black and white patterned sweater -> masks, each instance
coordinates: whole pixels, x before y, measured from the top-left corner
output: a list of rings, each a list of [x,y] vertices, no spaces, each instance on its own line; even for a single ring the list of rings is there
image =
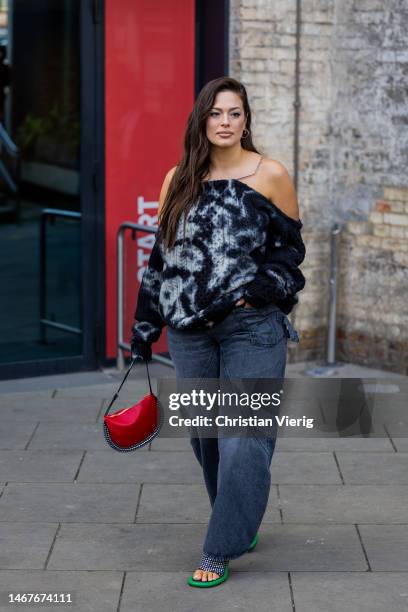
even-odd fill
[[[298,267],[305,258],[305,248],[301,235],[302,222],[288,216],[259,192],[237,179],[216,179],[202,182],[202,194],[191,208],[187,216],[185,242],[183,246],[183,214],[179,220],[175,245],[172,249],[164,250],[159,230],[139,290],[133,331],[139,341],[151,343],[159,339],[164,324],[179,330],[210,326],[224,318],[233,308],[237,300],[243,296],[252,306],[260,307],[273,302],[287,315],[298,301],[296,293],[304,288],[305,279]]]

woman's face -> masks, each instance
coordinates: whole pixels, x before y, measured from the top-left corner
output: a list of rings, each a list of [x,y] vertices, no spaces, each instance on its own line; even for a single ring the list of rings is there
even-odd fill
[[[206,124],[206,133],[207,137],[212,144],[223,147],[228,147],[240,142],[245,125],[246,119],[243,108],[241,97],[233,91],[223,91],[218,93],[215,99],[214,104],[210,111]],[[228,132],[225,135],[221,132]]]

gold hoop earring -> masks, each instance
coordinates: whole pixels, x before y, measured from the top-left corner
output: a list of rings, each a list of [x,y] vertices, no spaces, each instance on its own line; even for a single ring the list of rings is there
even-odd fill
[[[244,128],[241,138],[245,138],[249,135],[250,131],[245,128]],[[245,130],[248,133],[244,134]]]

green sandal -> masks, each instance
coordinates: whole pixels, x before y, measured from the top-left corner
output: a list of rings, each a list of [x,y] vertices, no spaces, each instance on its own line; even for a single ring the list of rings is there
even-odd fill
[[[227,580],[229,576],[229,569],[226,565],[223,575],[218,578],[218,579],[207,581],[198,580],[194,580],[192,576],[189,576],[187,583],[191,586],[198,587],[202,588],[202,587],[206,588],[210,587],[215,586]]]
[[[256,546],[258,541],[258,534],[256,534],[247,551],[247,552],[251,552]]]
[[[228,561],[219,561],[213,558],[205,553],[203,553],[200,565],[199,565],[198,569],[209,572],[213,572],[219,574],[219,578],[212,580],[205,581],[199,580],[195,580],[192,575],[187,579],[187,583],[191,586],[198,587],[204,587],[206,588],[218,585],[223,582],[226,581],[229,575]]]
[[[228,565],[224,568],[224,572],[218,579],[207,581],[198,580],[194,580],[192,575],[187,579],[187,583],[191,586],[198,587],[202,588],[202,587],[206,588],[218,585],[227,580],[229,576],[229,570]],[[256,534],[249,547],[248,546],[247,552],[251,552],[256,547],[258,540],[258,534]],[[214,570],[216,574],[219,571]],[[211,570],[202,570],[205,571],[213,571]]]

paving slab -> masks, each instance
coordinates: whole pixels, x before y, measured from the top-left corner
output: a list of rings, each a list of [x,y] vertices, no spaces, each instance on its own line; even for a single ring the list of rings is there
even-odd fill
[[[55,374],[47,376],[38,376],[20,379],[0,380],[0,394],[7,394],[12,393],[17,389],[21,392],[29,393],[34,392],[51,391],[52,393],[55,389],[65,387],[69,388],[96,384],[108,383],[115,379],[108,370],[92,370],[94,371],[67,373],[63,374]]]
[[[408,438],[408,423],[404,422],[395,422],[397,423],[388,424],[386,427],[388,433],[393,439],[395,438],[397,439],[402,437],[403,438]]]
[[[399,438],[395,437],[394,439],[393,437],[393,442],[397,450],[397,452],[407,452],[408,454],[408,438]]]
[[[406,612],[408,608],[407,574],[402,573],[356,572],[351,573],[343,572],[328,572],[323,573],[315,572],[301,573],[294,571],[291,575],[296,612],[366,612]]]
[[[392,442],[398,452],[408,452],[408,424],[404,424],[399,422],[400,423],[389,424],[386,426],[389,434],[391,436]]]
[[[207,526],[203,524],[139,524],[132,525],[107,525],[63,524],[56,540],[48,565],[50,569],[89,570],[108,570],[112,569],[142,571],[167,571],[170,560],[174,571],[191,571],[199,561]],[[328,526],[263,524],[260,530],[260,540],[255,551],[232,561],[234,570],[253,571],[323,571],[329,567],[333,571],[366,571],[367,565],[355,527],[346,525],[332,525]]]
[[[151,443],[151,450],[158,451],[185,451],[192,452],[192,448],[189,436],[179,437],[175,438],[165,437],[158,435]]]
[[[0,479],[5,481],[26,482],[72,482],[79,467],[83,452],[75,450],[3,450],[0,453]]]
[[[272,484],[289,484],[334,484],[341,483],[341,479],[333,454],[328,452],[281,452],[275,451],[272,459],[271,468]]]
[[[285,430],[279,435],[271,467],[272,482],[267,509],[260,530],[260,539],[255,551],[231,562],[231,578],[215,589],[192,589],[185,582],[199,561],[211,510],[200,467],[192,451],[188,436],[172,438],[157,437],[152,443],[132,453],[118,453],[106,445],[102,430],[103,413],[125,374],[117,371],[41,377],[19,381],[0,381],[0,407],[2,418],[0,426],[0,592],[13,586],[16,590],[75,591],[80,597],[79,612],[117,612],[122,582],[125,578],[120,612],[141,609],[153,612],[157,610],[198,611],[211,608],[225,610],[292,611],[288,571],[294,589],[296,612],[342,611],[377,612],[408,610],[407,566],[408,530],[407,478],[408,424],[404,401],[388,394],[389,382],[407,387],[408,378],[370,371],[349,366],[337,369],[336,377],[366,376],[371,385],[374,376],[383,376],[384,395],[376,399],[374,417],[388,422],[370,437],[313,435]],[[133,404],[147,392],[146,369],[142,365],[134,368],[111,412]],[[302,397],[309,384],[296,385],[290,404],[298,415],[315,406]],[[303,377],[299,364],[288,364],[289,376]],[[155,364],[151,366],[174,378],[174,370]],[[375,572],[368,570],[364,549]],[[346,483],[342,480],[336,461],[337,458]],[[79,468],[79,481],[72,482]]]
[[[299,437],[295,438],[278,436],[275,448],[275,452],[286,451],[308,451],[313,452],[348,451],[371,452],[377,451],[394,453],[395,451],[391,442],[384,432],[384,436],[375,438],[351,437],[335,437],[321,438],[315,437],[303,438]]]
[[[17,483],[8,483],[0,500],[0,521],[31,522],[84,522],[105,523],[110,522],[121,523],[130,523],[134,521],[141,486],[135,485],[105,484],[91,484],[73,483],[69,484]]]
[[[364,571],[368,569],[366,561],[354,526],[344,525],[316,525],[292,524],[288,525],[262,524],[259,532],[260,537],[255,551],[234,561],[234,570],[239,571],[255,570],[260,571],[268,570],[283,571],[327,571],[327,567],[332,571]]]
[[[382,423],[386,425],[394,425],[401,421],[406,424],[408,420],[407,408],[408,398],[395,403],[391,402],[380,402],[376,403],[372,412],[372,418],[374,423]]]
[[[0,422],[0,450],[24,449],[28,443],[37,425],[37,423],[33,421],[28,422],[22,421],[6,420],[2,418]]]
[[[408,453],[399,452],[394,454],[384,453],[336,452],[341,472],[343,476],[345,484],[397,484],[404,485],[408,484]]]
[[[36,523],[34,529],[31,523],[0,522],[0,570],[9,569],[43,569],[56,532],[58,527],[58,523]]]
[[[142,490],[136,523],[208,523],[211,513],[211,507],[207,493],[203,484],[181,484],[177,485],[165,484],[144,484]],[[271,487],[267,509],[264,516],[264,522],[280,522],[277,491],[276,487]]]
[[[319,417],[313,430],[313,435],[322,435],[324,438],[327,433],[331,435],[335,434],[341,437],[346,438],[354,436],[378,438],[385,437],[384,422],[383,414],[370,409],[363,411],[359,418],[355,417],[360,408],[355,407],[350,415],[347,414],[347,406],[337,414],[337,406],[330,406],[322,407],[322,414],[325,419]],[[339,424],[336,423],[338,418]]]
[[[211,513],[211,507],[207,493],[203,484],[174,484],[143,484],[137,515],[136,523],[203,523],[207,524]]]
[[[358,364],[343,362],[338,362],[333,366],[327,368],[327,364],[323,361],[309,361],[305,362],[299,362],[288,364],[286,371],[287,376],[292,377],[305,376],[305,372],[308,372],[317,368],[326,368],[330,370],[330,377],[351,378],[360,378],[363,380],[369,380],[374,378],[385,379],[398,383],[404,383],[406,376],[401,374],[389,371],[372,368]]]
[[[2,570],[0,574],[0,591],[4,597],[7,592],[18,593],[71,593],[74,604],[62,604],[32,605],[24,604],[19,607],[30,612],[37,612],[43,609],[49,612],[60,612],[67,609],[77,612],[116,612],[119,600],[123,577],[123,572],[70,572],[27,570],[15,571]],[[13,606],[0,604],[0,612],[10,612]]]
[[[59,388],[55,389],[53,394],[54,398],[61,399],[65,398],[69,400],[74,399],[94,399],[98,398],[101,400],[111,398],[118,387],[116,380],[102,384],[82,386],[75,387],[75,386]]]
[[[171,484],[194,483],[198,484],[203,482],[202,470],[192,451],[188,452],[179,451],[170,453],[156,452],[151,451],[145,452],[120,453],[112,449],[104,451],[88,451],[80,470],[78,480],[79,482],[132,483],[160,483]]]
[[[66,449],[70,450],[74,449],[83,450],[106,450],[110,448],[104,437],[102,424],[98,423],[76,423],[40,422],[28,446],[29,450],[40,449]],[[148,451],[149,445],[146,445],[133,452]]]
[[[360,525],[359,528],[364,546],[370,563],[372,571],[408,571],[408,524],[403,525],[383,525],[380,527],[372,525]],[[407,591],[408,589],[408,575],[407,577]]]
[[[320,524],[324,522],[330,524],[338,523],[343,524],[368,523],[385,524],[401,524],[408,523],[408,485],[280,485],[279,489],[281,506],[284,523],[313,523]]]
[[[289,584],[287,574],[276,572],[243,572],[237,573],[232,570],[229,579],[215,588],[207,589],[192,588],[186,583],[189,572],[127,572],[121,603],[120,612],[166,612],[170,611],[185,612],[207,612],[211,610],[242,612],[253,610],[257,612],[270,612],[274,610],[281,612],[292,612]]]
[[[187,571],[193,568],[199,562],[207,526],[203,524],[184,525],[176,524],[137,524],[121,525],[69,524],[62,525],[48,564],[49,569],[70,570],[112,570],[167,571],[170,560],[174,571],[180,570]]]
[[[2,419],[28,422],[49,421],[67,421],[84,422],[86,423],[95,422],[101,410],[102,401],[99,399],[94,400],[90,399],[75,398],[68,400],[65,398],[52,398],[42,399],[37,397],[37,394],[27,394],[29,395],[25,400],[11,395],[9,400],[5,402],[3,395],[0,411]]]
[[[2,413],[9,405],[20,406],[27,404],[38,404],[42,402],[47,402],[52,399],[54,391],[53,389],[40,390],[36,390],[32,392],[24,392],[18,391],[18,389],[24,381],[14,381],[14,390],[9,389],[8,392],[0,392],[0,409]],[[0,388],[4,383],[4,381],[0,381]]]

